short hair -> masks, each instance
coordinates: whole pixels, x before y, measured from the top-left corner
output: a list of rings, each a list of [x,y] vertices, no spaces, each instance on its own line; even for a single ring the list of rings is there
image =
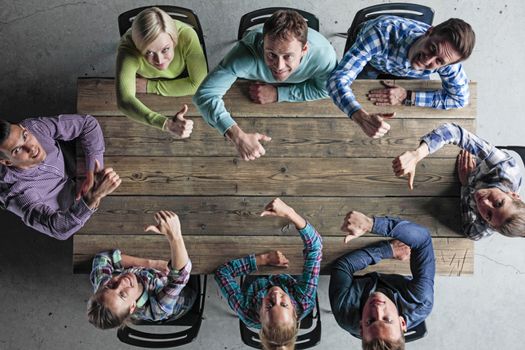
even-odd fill
[[[3,120],[0,119],[0,145],[2,145],[8,138],[10,134],[11,128],[11,123],[7,121]],[[0,150],[0,159],[7,159],[8,157],[5,153]]]
[[[120,314],[114,313],[110,308],[105,305],[104,300],[104,288],[100,288],[96,293],[92,295],[88,301],[87,310],[87,314],[89,322],[97,328],[104,330],[122,326],[129,320],[130,312],[129,308]]]
[[[297,335],[299,329],[299,325],[297,319],[297,314],[294,309],[292,320],[294,320],[289,324],[281,327],[277,327],[274,325],[262,325],[262,328],[259,334],[263,350],[290,350],[294,349]]]
[[[167,33],[171,38],[175,47],[178,41],[178,32],[174,20],[165,12],[157,7],[151,7],[140,12],[135,18],[132,23],[132,38],[133,42],[139,51],[143,53],[148,45],[149,45],[162,33]]]
[[[495,229],[503,235],[509,237],[525,237],[525,203],[519,199],[512,199],[512,205],[514,209],[514,213],[510,215],[504,223],[500,227]]]
[[[475,34],[471,26],[463,20],[456,18],[451,18],[446,21],[441,23],[433,28],[432,35],[435,35],[443,37],[452,44],[461,56],[461,61],[466,60],[471,54],[475,45],[476,37],[475,39]]]
[[[391,340],[375,339],[368,341],[362,340],[362,349],[365,350],[405,350],[405,340],[403,334],[399,339],[392,341]]]
[[[289,10],[278,10],[267,20],[265,22],[263,26],[263,37],[269,36],[271,39],[285,40],[292,36],[302,43],[303,47],[307,42],[308,27],[305,19],[297,11]]]

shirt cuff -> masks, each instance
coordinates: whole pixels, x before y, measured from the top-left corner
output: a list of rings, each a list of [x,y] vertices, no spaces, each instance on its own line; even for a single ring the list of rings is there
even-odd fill
[[[93,213],[97,211],[97,208],[93,209],[90,209],[82,197],[71,206],[70,211],[75,218],[77,218],[82,224],[83,225],[90,217]]]
[[[378,244],[377,247],[379,249],[382,259],[392,259],[393,257],[393,251],[390,241],[383,241]]]
[[[290,92],[291,90],[290,86],[278,86],[277,88],[278,98],[278,102],[283,102],[290,101]]]
[[[123,269],[122,263],[121,252],[119,249],[115,249],[112,253],[111,258],[112,258],[113,266],[115,270],[119,269],[119,270]]]
[[[230,116],[219,120],[216,124],[215,128],[222,134],[220,135],[224,135],[232,126],[237,124]]]
[[[258,267],[256,263],[256,259],[255,254],[250,254],[250,255],[246,257],[246,261],[249,268],[248,274],[249,273],[259,270],[258,269]]]
[[[345,109],[347,109],[346,113],[351,120],[353,115],[353,114],[362,109],[362,106],[356,101],[352,103]]]
[[[168,278],[171,280],[181,280],[183,281],[187,279],[191,272],[192,267],[192,263],[190,259],[183,268],[179,270],[173,268],[171,260],[170,260],[168,264],[169,269]]]
[[[100,169],[104,169],[104,165],[103,154],[95,154],[97,155],[92,155],[86,156],[86,167],[87,171],[94,171],[95,169],[95,161],[96,159],[99,163]]]

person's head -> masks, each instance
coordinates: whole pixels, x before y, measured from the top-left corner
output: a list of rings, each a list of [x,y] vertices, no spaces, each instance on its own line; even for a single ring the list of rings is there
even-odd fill
[[[465,60],[471,55],[475,44],[475,34],[470,25],[462,20],[456,18],[452,18],[434,27],[430,27],[425,34],[416,40],[409,49],[408,55],[412,68],[419,70],[432,70],[436,69]]]
[[[151,7],[140,12],[135,18],[132,23],[132,40],[136,47],[139,51],[151,65],[160,70],[167,69],[174,57],[174,50],[178,41],[178,32],[174,21],[167,13],[156,7]]]
[[[89,322],[99,329],[107,329],[121,326],[135,310],[137,306],[136,301],[140,296],[143,289],[142,285],[137,279],[135,274],[131,273],[125,273],[112,278],[98,289],[96,293],[89,299],[87,312]]]
[[[368,298],[363,308],[360,325],[363,349],[404,349],[404,333],[407,329],[406,321],[399,313],[396,304],[382,292],[374,292]]]
[[[298,12],[291,10],[278,10],[264,23],[263,30],[264,61],[271,71],[274,78],[278,81],[284,81],[296,70],[300,63],[302,58],[307,52],[308,48],[307,39],[308,27],[306,21]]]
[[[0,164],[21,169],[26,169],[37,166],[39,164],[46,158],[47,154],[37,139],[31,132],[19,124],[13,124],[3,120],[0,120]]]
[[[274,286],[269,289],[267,294],[262,301],[261,309],[259,315],[262,328],[260,332],[260,337],[263,348],[267,350],[274,349],[293,349],[298,330],[297,314],[294,306],[288,294],[282,288]]]
[[[497,188],[478,189],[474,194],[474,198],[478,212],[483,220],[491,227],[502,234],[509,237],[525,237],[525,205],[520,198],[519,194],[512,192],[505,192]]]

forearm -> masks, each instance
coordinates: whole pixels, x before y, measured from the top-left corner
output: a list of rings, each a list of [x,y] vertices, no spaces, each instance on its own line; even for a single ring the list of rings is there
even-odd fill
[[[170,246],[171,260],[171,264],[175,270],[179,270],[183,269],[189,261],[189,257],[182,236],[178,237],[168,238]]]
[[[121,263],[124,268],[133,267],[143,267],[148,268],[152,267],[150,263],[150,259],[148,259],[137,257],[132,256],[124,254],[121,254]]]

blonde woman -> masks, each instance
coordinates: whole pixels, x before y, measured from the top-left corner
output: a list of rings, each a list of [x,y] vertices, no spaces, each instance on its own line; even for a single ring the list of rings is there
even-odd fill
[[[172,19],[167,13],[156,7],[151,7],[139,13],[134,20],[130,29],[122,36],[118,49],[116,69],[116,83],[117,103],[120,110],[128,117],[139,122],[174,134],[182,138],[190,137],[194,121],[183,119],[187,109],[186,105],[172,118],[151,110],[136,97],[136,93],[153,93],[165,96],[178,96],[193,95],[207,73],[206,60],[196,32],[188,25],[177,20]],[[187,72],[187,76],[180,77],[183,72]]]

